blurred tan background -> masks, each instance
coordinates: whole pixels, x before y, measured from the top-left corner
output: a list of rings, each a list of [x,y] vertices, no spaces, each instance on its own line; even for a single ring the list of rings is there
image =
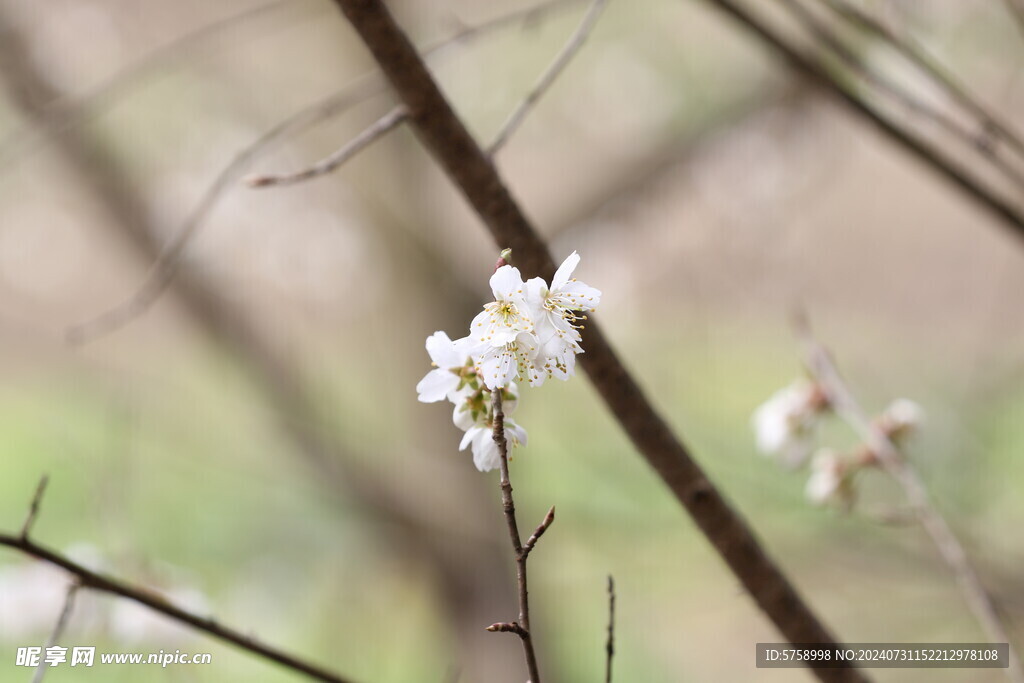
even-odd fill
[[[333,175],[299,185],[253,190],[234,179],[183,252],[180,272],[163,297],[123,328],[76,347],[66,332],[129,298],[222,168],[273,125],[373,70],[367,55],[330,2],[3,1],[0,118],[0,528],[17,530],[40,475],[52,478],[35,533],[40,541],[363,681],[521,681],[525,678],[515,638],[481,630],[514,613],[513,577],[495,475],[476,472],[445,407],[419,404],[413,387],[430,366],[422,341],[437,328],[458,337],[487,293],[496,246],[407,129],[379,141]],[[576,275],[605,292],[599,318],[643,386],[827,622],[847,641],[974,641],[983,639],[952,579],[921,532],[813,507],[803,499],[804,477],[756,454],[748,421],[753,408],[801,371],[788,316],[802,304],[869,410],[902,395],[920,402],[929,419],[909,451],[1022,642],[1024,478],[1024,247],[1007,231],[922,166],[784,69],[755,42],[702,2],[612,0],[586,46],[498,157],[497,165],[560,259],[575,249],[584,257]],[[522,526],[531,526],[555,503],[559,518],[531,558],[531,596],[542,663],[551,680],[596,680],[603,670],[606,574],[619,583],[617,681],[810,680],[803,671],[754,671],[754,642],[779,639],[672,498],[635,453],[582,377],[525,394],[519,417],[531,439],[511,466]],[[1024,39],[1001,3],[963,0],[919,3],[878,0],[859,4],[914,35],[992,109],[1024,128]],[[475,135],[487,142],[577,25],[586,3],[569,3],[432,56],[430,65]],[[185,650],[214,653],[210,666],[54,668],[46,680],[293,681],[288,672],[104,596],[81,599],[63,640],[113,651]],[[0,554],[0,681],[28,678],[14,663],[16,647],[43,644],[60,610],[65,578],[5,551]],[[244,172],[297,171],[340,146],[393,105],[387,93],[372,96],[258,157]],[[517,8],[516,2],[389,2],[417,44],[424,46]],[[998,672],[876,670],[878,681],[1002,680]],[[863,482],[865,505],[898,505],[896,491],[880,478]],[[867,59],[901,74],[894,56],[865,44]],[[836,445],[853,445],[854,436],[839,426],[826,435]]]

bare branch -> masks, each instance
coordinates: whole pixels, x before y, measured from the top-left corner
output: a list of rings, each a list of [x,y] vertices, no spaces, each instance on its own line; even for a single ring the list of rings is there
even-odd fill
[[[805,362],[809,371],[825,394],[833,411],[853,428],[866,445],[877,457],[883,468],[901,487],[911,511],[934,543],[941,557],[952,571],[971,610],[993,643],[1011,642],[999,618],[992,600],[970,562],[963,547],[946,520],[931,502],[926,488],[915,468],[901,453],[890,437],[863,409],[847,386],[827,349],[814,338],[807,318],[802,313],[796,317],[797,333],[805,349]],[[1017,654],[1011,643],[1008,676],[1019,683],[1024,680],[1024,674]]]
[[[527,95],[505,121],[487,151],[489,156],[494,156],[508,141],[521,124],[529,112],[552,85],[582,47],[592,31],[608,0],[594,0],[576,30],[548,68],[542,75]]]
[[[612,683],[615,631],[615,603],[616,599],[614,579],[610,574],[608,580],[609,618],[607,630],[606,653],[606,666],[605,683]]]
[[[780,33],[745,7],[733,0],[706,0],[712,5],[719,8],[777,52],[791,67],[834,96],[852,111],[862,117],[898,146],[916,157],[1003,223],[1019,240],[1024,240],[1024,218],[1016,207],[982,184],[978,179],[967,173],[952,159],[927,144],[914,134],[902,128],[871,106],[847,85],[833,76],[819,63],[788,43]]]
[[[833,31],[797,0],[781,0],[783,4],[800,23],[856,76],[910,112],[933,122],[942,130],[961,142],[970,150],[988,162],[1019,187],[1024,189],[1024,175],[998,153],[991,143],[991,127],[982,122],[976,131],[969,129],[944,112],[930,105],[899,86],[886,76],[871,68]]]
[[[67,332],[68,341],[75,344],[88,343],[122,328],[148,311],[166,290],[173,279],[184,251],[227,190],[231,189],[251,163],[277,145],[311,127],[334,117],[383,90],[379,74],[366,74],[339,91],[299,111],[273,127],[244,149],[219,173],[190,213],[159,253],[143,282],[127,299],[94,318],[70,327]],[[506,14],[476,25],[462,27],[454,35],[427,48],[423,54],[433,55],[455,46],[461,45],[513,24],[533,20],[569,6],[580,0],[549,0],[538,5]]]
[[[256,141],[242,151],[220,172],[167,244],[162,248],[142,284],[123,302],[92,319],[69,328],[66,336],[72,344],[84,344],[111,333],[123,327],[146,312],[166,290],[174,276],[184,250],[227,190],[234,187],[242,173],[257,158],[278,144],[308,128],[340,113],[380,91],[382,85],[365,76],[347,87],[288,118],[261,135]]]
[[[1024,154],[1024,143],[1018,135],[984,106],[911,36],[897,34],[896,30],[859,7],[845,0],[818,0],[829,7],[834,13],[887,43],[934,81],[953,99],[979,119],[983,133],[997,135],[1010,145],[1017,153]],[[1007,0],[1012,6],[1020,0]]]
[[[579,356],[596,388],[639,451],[689,512],[735,575],[790,642],[834,645],[838,643],[809,608],[777,565],[771,560],[742,518],[732,509],[646,397],[634,378],[628,373],[593,318],[584,333],[586,353]],[[516,255],[517,265],[525,275],[552,277],[556,267],[546,245],[514,199],[490,160],[469,133],[435,83],[419,54],[380,0],[335,0],[373,55],[402,101],[406,104],[418,136],[490,230],[499,248],[510,247]],[[866,676],[852,667],[840,669],[815,669],[814,674],[824,681],[864,681]]]
[[[211,618],[197,615],[182,609],[168,602],[160,595],[148,589],[134,586],[126,582],[102,575],[74,562],[70,559],[35,543],[29,539],[8,534],[0,534],[0,546],[6,546],[65,570],[73,576],[81,587],[116,595],[143,605],[157,612],[221,640],[233,644],[262,658],[273,661],[285,667],[318,680],[334,683],[348,683],[349,679],[270,646],[259,643],[254,638],[239,631],[220,624]]]
[[[38,483],[29,507],[29,510],[25,519],[20,533],[20,537],[27,540],[34,524],[40,508],[41,502],[48,484],[49,479],[48,475],[43,475]]]
[[[70,618],[76,594],[81,586],[77,581],[71,583],[68,588],[62,610],[47,642],[46,649],[56,646]],[[48,665],[45,659],[42,659],[36,669],[31,683],[41,683],[44,677]]]
[[[515,556],[519,601],[519,617],[518,622],[492,624],[487,631],[514,632],[521,638],[531,683],[540,683],[540,676],[530,626],[527,578],[527,562],[529,551],[523,546],[518,528],[508,466],[508,446],[505,434],[501,388],[492,392],[493,438],[498,447],[500,459],[500,483],[504,514]],[[531,539],[536,543],[536,539],[547,527],[543,522]],[[545,519],[548,526],[553,520],[554,512],[552,507]]]
[[[248,177],[246,181],[250,186],[256,188],[291,184],[301,182],[332,173],[365,148],[394,129],[406,120],[408,115],[404,106],[399,105],[385,114],[338,150],[304,170],[292,174],[282,175],[257,175]]]

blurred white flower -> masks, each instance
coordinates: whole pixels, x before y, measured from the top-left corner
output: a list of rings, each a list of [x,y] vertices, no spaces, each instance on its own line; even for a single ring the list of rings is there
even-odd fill
[[[752,417],[752,426],[754,430],[758,449],[766,455],[775,455],[787,466],[798,466],[806,460],[813,447],[813,435],[818,419],[827,406],[826,400],[817,386],[806,380],[799,380],[773,394],[768,400],[756,409]]]
[[[834,502],[846,505],[852,502],[853,492],[847,464],[839,454],[831,449],[826,448],[816,452],[811,463],[811,473],[805,489],[805,495],[812,503],[819,505]]]
[[[880,418],[880,427],[892,438],[899,438],[917,429],[925,419],[924,411],[919,404],[909,399],[901,398],[894,401],[885,409]]]

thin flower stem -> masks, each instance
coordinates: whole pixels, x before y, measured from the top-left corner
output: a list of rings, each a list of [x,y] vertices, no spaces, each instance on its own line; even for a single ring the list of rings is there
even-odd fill
[[[527,559],[532,545],[527,549],[523,546],[517,523],[508,466],[508,449],[504,426],[504,415],[502,407],[502,390],[492,391],[493,438],[499,450],[500,460],[500,484],[504,514],[515,556],[519,603],[519,621],[508,624],[494,624],[487,630],[513,632],[520,636],[523,647],[531,683],[540,683],[540,676],[530,628],[530,623],[527,580]],[[530,539],[534,544],[553,519],[553,508],[541,525]]]
[[[529,112],[549,89],[583,46],[593,29],[608,0],[594,0],[576,30],[548,68],[541,76],[527,95],[505,121],[495,138],[487,150],[488,156],[493,156],[504,146],[519,127]]]
[[[813,337],[807,318],[800,314],[796,321],[797,333],[805,348],[805,362],[809,371],[827,396],[831,409],[853,429],[877,457],[883,468],[901,487],[911,512],[932,540],[943,560],[952,571],[969,607],[992,643],[1009,643],[1009,658],[1008,677],[1017,683],[1024,683],[1024,670],[1007,632],[1000,620],[993,602],[972,565],[962,545],[946,520],[931,502],[926,487],[917,471],[888,436],[860,405],[846,384],[827,349]]]

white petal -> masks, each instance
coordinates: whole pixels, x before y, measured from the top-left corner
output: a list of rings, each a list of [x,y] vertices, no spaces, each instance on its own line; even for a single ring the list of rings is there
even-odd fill
[[[477,436],[479,432],[483,428],[475,426],[466,431],[460,443],[459,450],[461,451],[466,449],[474,440]],[[475,445],[474,450],[475,452]]]
[[[538,318],[543,310],[544,300],[549,292],[549,288],[546,282],[541,277],[533,278],[526,282],[525,291],[525,300],[528,308],[533,318]]]
[[[494,441],[491,434],[488,432],[478,434],[473,441],[473,449],[474,463],[478,470],[482,472],[487,472],[499,468],[501,463],[500,454],[497,444]]]
[[[593,310],[599,305],[602,295],[601,291],[582,282],[576,281],[566,283],[557,289],[557,304],[573,310]]]
[[[505,345],[499,348],[492,348],[480,357],[480,373],[486,386],[492,390],[506,386],[519,373],[514,353]]]
[[[472,411],[468,409],[464,403],[458,403],[453,410],[453,422],[455,426],[464,431],[468,431],[476,425],[477,421],[473,419]]]
[[[524,287],[520,272],[517,268],[506,265],[497,269],[490,279],[490,285],[493,293],[496,300],[510,299],[522,295],[522,291]]]
[[[453,343],[444,331],[438,331],[426,339],[426,349],[432,361],[440,368],[446,368],[457,367],[462,364],[459,362],[458,355],[454,347]]]
[[[580,257],[575,250],[563,262],[557,270],[552,280],[552,289],[557,290],[568,281],[580,260]]]
[[[439,368],[429,372],[416,386],[419,401],[428,403],[442,400],[457,389],[459,381],[459,377],[446,368]]]
[[[505,431],[506,439],[510,445],[517,442],[520,445],[527,446],[527,433],[525,429],[511,421],[505,421]]]

